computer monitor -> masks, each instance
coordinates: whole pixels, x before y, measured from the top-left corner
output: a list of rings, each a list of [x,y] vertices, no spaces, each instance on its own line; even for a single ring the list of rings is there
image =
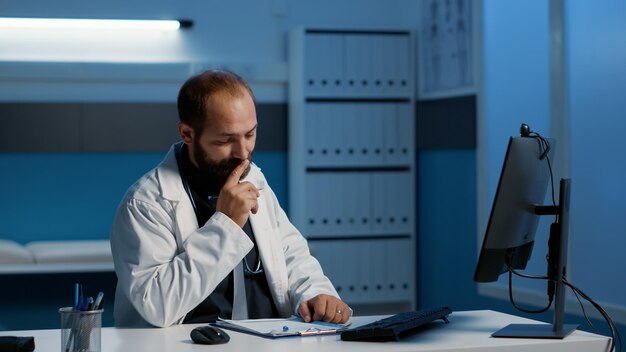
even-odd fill
[[[548,295],[554,296],[555,315],[553,325],[512,324],[494,333],[493,337],[563,338],[576,328],[576,325],[563,325],[564,305],[564,287],[562,279],[567,258],[567,245],[570,179],[561,180],[558,205],[543,205],[551,178],[550,162],[553,158],[555,143],[554,139],[546,139],[533,132],[529,135],[528,126],[522,125],[522,137],[510,137],[487,228],[479,256],[474,278],[476,282],[495,282],[501,274],[525,268],[531,256],[540,215],[554,215],[556,220],[552,225],[550,232],[547,282],[548,280]]]
[[[495,282],[502,273],[508,272],[506,257],[511,256],[513,269],[525,269],[533,248],[535,236],[539,221],[540,215],[535,213],[535,206],[543,205],[550,180],[549,168],[546,159],[539,159],[544,150],[539,140],[531,137],[511,137],[508,146],[498,185],[477,266],[474,280],[478,282]],[[551,139],[546,139],[551,146],[547,157],[553,160],[555,141]]]

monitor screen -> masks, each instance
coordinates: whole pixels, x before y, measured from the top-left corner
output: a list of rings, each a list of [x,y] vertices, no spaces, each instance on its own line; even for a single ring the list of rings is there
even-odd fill
[[[508,271],[507,262],[509,256],[513,269],[525,269],[532,250],[540,216],[535,213],[535,206],[544,205],[546,193],[550,180],[550,171],[546,158],[541,158],[545,150],[539,138],[527,137],[511,137],[508,146],[482,247],[480,253],[474,278],[475,282],[495,282],[501,274]],[[548,151],[548,159],[553,160],[555,141],[551,139],[547,139],[551,147]]]

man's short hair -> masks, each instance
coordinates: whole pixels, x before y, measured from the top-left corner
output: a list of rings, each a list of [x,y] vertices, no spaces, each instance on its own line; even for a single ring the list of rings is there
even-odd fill
[[[225,92],[234,97],[240,97],[242,88],[247,90],[255,103],[256,103],[254,95],[246,81],[238,75],[228,70],[209,70],[190,78],[184,83],[179,92],[177,100],[177,108],[180,121],[187,124],[193,128],[195,133],[200,135],[203,130],[208,111],[210,110],[208,105],[210,97],[217,93]]]

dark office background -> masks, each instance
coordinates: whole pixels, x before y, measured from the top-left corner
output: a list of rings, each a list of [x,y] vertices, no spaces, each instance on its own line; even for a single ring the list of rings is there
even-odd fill
[[[285,209],[287,198],[287,31],[294,26],[419,29],[422,6],[420,1],[245,1],[245,5],[225,2],[208,11],[206,1],[194,0],[175,4],[164,0],[129,4],[118,1],[95,4],[66,0],[54,3],[3,2],[1,16],[56,17],[170,17],[194,19],[194,31],[177,35],[113,38],[95,43],[85,34],[75,33],[70,41],[55,32],[43,44],[33,34],[16,35],[0,30],[0,143],[0,237],[23,243],[39,240],[107,239],[116,205],[129,184],[160,161],[170,142],[176,139],[174,99],[179,85],[191,71],[216,66],[230,67],[250,80],[259,102],[259,146],[255,156]],[[417,101],[416,125],[418,201],[417,304],[422,307],[448,305],[457,310],[492,309],[519,315],[502,295],[481,292],[472,279],[478,247],[492,198],[508,136],[516,134],[521,121],[548,135],[569,136],[569,144],[561,143],[560,173],[574,179],[573,211],[582,216],[573,217],[571,251],[572,279],[613,310],[624,336],[626,284],[621,278],[624,225],[626,160],[618,151],[623,149],[625,72],[626,52],[626,5],[621,0],[565,1],[567,88],[567,126],[551,123],[549,46],[550,2],[482,0],[476,26],[482,33],[476,46],[481,60],[477,73],[482,79],[473,91]],[[70,303],[73,282],[80,281],[94,291],[105,290],[108,296],[105,325],[111,325],[115,274],[109,273],[38,274],[0,274],[0,330],[58,328],[58,308]],[[589,329],[575,306],[569,308],[567,319]],[[540,252],[532,265],[543,270]],[[522,288],[540,294],[533,285],[520,283]],[[593,324],[606,334],[603,323],[595,318]],[[529,317],[550,321],[550,313]]]

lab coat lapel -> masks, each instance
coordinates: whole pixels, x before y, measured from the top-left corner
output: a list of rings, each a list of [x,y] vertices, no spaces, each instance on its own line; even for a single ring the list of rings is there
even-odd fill
[[[287,276],[279,229],[272,225],[272,215],[271,217],[266,191],[261,190],[259,200],[259,208],[256,214],[250,215],[250,222],[255,238],[268,282],[276,303],[280,311],[287,303],[286,293],[287,291]]]
[[[182,252],[182,244],[185,242],[187,235],[199,228],[192,204],[183,187],[176,160],[175,152],[176,144],[171,147],[163,161],[157,168],[157,174],[159,179],[159,183],[161,187],[161,194],[164,198],[169,200],[175,210],[176,232],[176,238],[179,253]]]

